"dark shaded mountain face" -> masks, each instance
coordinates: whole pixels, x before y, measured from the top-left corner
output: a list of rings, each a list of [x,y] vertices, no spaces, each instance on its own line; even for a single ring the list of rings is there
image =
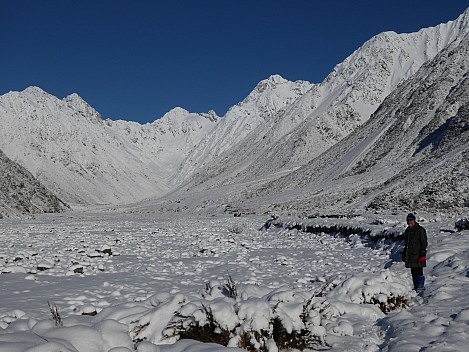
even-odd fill
[[[452,149],[453,149],[455,141],[464,144],[468,142],[469,122],[469,106],[466,101],[467,97],[466,97],[469,87],[469,80],[466,74],[466,78],[463,79],[458,88],[454,90],[455,96],[448,96],[448,102],[456,105],[461,104],[461,105],[455,115],[449,118],[443,123],[440,125],[434,123],[430,125],[422,131],[422,134],[427,136],[420,141],[416,154],[428,148],[430,148],[433,153],[442,154]]]
[[[0,218],[8,217],[27,216],[33,216],[34,214],[43,213],[62,212],[67,209],[67,205],[60,200],[46,189],[24,168],[7,158],[1,150],[0,153]]]

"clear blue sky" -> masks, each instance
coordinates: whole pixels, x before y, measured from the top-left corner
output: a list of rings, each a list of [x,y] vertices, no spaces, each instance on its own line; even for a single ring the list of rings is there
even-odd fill
[[[177,105],[193,112],[206,112],[212,108],[221,116],[232,106],[244,99],[259,81],[273,74],[279,74],[292,81],[302,79],[319,84],[333,68],[374,35],[387,30],[410,32],[456,19],[469,5],[469,0],[415,0],[371,1],[329,0],[325,1],[305,0],[156,0],[0,0],[0,94],[34,85],[60,98],[75,92],[101,113],[104,118],[131,120],[143,123],[153,121]]]

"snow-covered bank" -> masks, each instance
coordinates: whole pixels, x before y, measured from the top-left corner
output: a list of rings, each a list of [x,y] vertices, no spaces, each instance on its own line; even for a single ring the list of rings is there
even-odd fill
[[[458,219],[432,215],[420,220],[429,233],[429,266],[426,270],[427,290],[423,300],[416,299],[411,289],[410,274],[397,259],[400,243],[383,239],[371,245],[356,233],[346,236],[322,233],[314,234],[301,231],[302,226],[338,226],[367,229],[374,233],[398,233],[404,229],[403,214],[391,215],[377,214],[338,218],[321,218],[301,220],[285,219],[282,223],[299,224],[300,230],[280,227],[259,232],[266,219],[258,217],[225,217],[209,218],[182,216],[174,217],[113,214],[70,214],[25,221],[4,221],[0,234],[3,245],[0,251],[0,351],[6,351],[210,351],[227,350],[224,346],[177,339],[184,330],[212,323],[220,334],[227,331],[227,344],[273,351],[286,346],[277,336],[301,337],[310,342],[310,348],[338,351],[415,351],[431,346],[435,351],[464,350],[469,320],[469,295],[466,288],[469,281],[469,231],[456,232],[454,225]],[[395,305],[398,297],[406,299],[409,306],[384,314],[382,307]],[[63,326],[57,326],[49,310],[48,301],[55,307],[63,320]]]

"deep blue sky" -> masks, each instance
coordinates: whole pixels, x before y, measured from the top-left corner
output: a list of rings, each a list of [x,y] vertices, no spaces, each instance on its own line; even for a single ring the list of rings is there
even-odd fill
[[[410,32],[456,19],[469,5],[469,0],[415,0],[371,1],[329,0],[325,1],[305,0],[158,0],[151,1],[125,0],[0,0],[0,95],[12,90],[20,90],[35,85],[60,98],[75,92],[107,118],[151,122],[178,105],[192,112],[206,112],[212,108],[222,117],[228,108],[244,99],[259,81],[273,74],[279,74],[292,81],[302,79],[319,84],[334,67],[374,35],[383,31]]]

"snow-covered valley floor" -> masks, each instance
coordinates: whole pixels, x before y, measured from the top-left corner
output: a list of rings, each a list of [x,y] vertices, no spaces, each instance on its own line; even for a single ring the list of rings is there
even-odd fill
[[[228,345],[235,350],[248,335],[251,348],[276,352],[280,346],[273,336],[273,322],[278,319],[287,333],[306,331],[311,341],[310,350],[350,351],[464,351],[469,340],[469,231],[455,232],[454,224],[457,218],[429,215],[420,220],[429,235],[429,266],[425,270],[427,289],[423,299],[414,296],[409,271],[398,260],[401,243],[387,240],[376,243],[358,235],[343,236],[271,227],[268,231],[259,231],[268,218],[251,216],[239,217],[227,216],[207,217],[176,214],[76,213],[42,216],[34,220],[2,220],[0,231],[0,352],[107,351],[224,351],[228,347],[189,340],[178,340],[178,328],[210,323],[209,312],[219,328],[230,332]],[[403,232],[405,214],[388,215],[373,214],[341,219],[321,219],[295,220],[299,225],[345,226],[369,229],[372,235],[385,232],[389,234]],[[378,303],[387,304],[393,296],[408,299],[409,307],[397,309],[386,315],[378,307]],[[53,319],[49,305],[58,312],[62,322]]]

